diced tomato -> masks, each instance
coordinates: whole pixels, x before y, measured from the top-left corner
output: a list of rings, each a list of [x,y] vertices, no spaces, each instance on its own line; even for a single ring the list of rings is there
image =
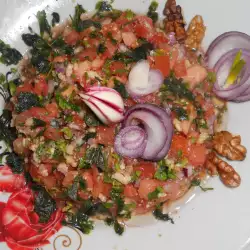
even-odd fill
[[[107,24],[103,25],[102,30],[102,34],[103,32],[104,36],[108,36],[109,39],[108,33],[109,34],[111,33],[112,38],[116,40],[118,42],[120,42],[122,38],[121,33],[121,32],[117,23],[112,22],[112,23]]]
[[[60,139],[61,137],[62,139],[62,134],[63,136],[62,132],[58,131],[60,130],[55,128],[48,126],[50,127],[47,127],[44,133],[44,136],[48,139],[56,141]]]
[[[192,66],[187,69],[187,74],[184,78],[183,76],[184,81],[185,81],[189,83],[191,88],[193,89],[196,85],[202,82],[207,76],[207,70],[203,67],[202,66],[197,64]]]
[[[146,162],[142,161],[140,162],[133,167],[134,172],[135,171],[139,171],[141,172],[140,177],[140,178],[144,179],[145,178],[153,178],[156,171],[156,167],[155,163],[151,162]]]
[[[210,117],[214,116],[215,112],[214,107],[211,103],[211,105],[206,105],[208,106],[205,112],[205,117],[207,121]]]
[[[180,151],[182,155],[183,156],[188,157],[188,142],[187,138],[181,135],[174,135],[172,139],[172,143],[170,148],[169,155],[171,157],[177,157],[179,153]]]
[[[154,94],[151,94],[141,97],[137,99],[137,102],[142,103],[149,103],[157,105],[160,105],[161,101],[159,96],[153,93]]]
[[[125,186],[124,189],[124,196],[130,198],[134,198],[138,196],[138,194],[137,189],[131,184],[129,184]]]
[[[87,48],[85,49],[81,52],[78,54],[77,53],[77,58],[81,61],[85,61],[87,59],[91,61],[93,61],[97,56],[97,52],[96,48]]]
[[[125,45],[129,47],[134,47],[136,45],[137,39],[134,33],[132,32],[123,32],[122,34],[122,38],[124,42]]]
[[[143,179],[145,180],[141,180],[140,183],[138,191],[139,195],[142,199],[148,200],[148,194],[154,191],[159,185],[159,181],[151,179]]]
[[[53,62],[56,63],[62,63],[66,61],[67,59],[68,61],[68,56],[66,55],[62,55],[64,56],[57,56],[53,58]]]
[[[51,189],[55,187],[56,187],[57,181],[54,175],[49,175],[51,176],[47,176],[44,178],[42,178],[42,181],[44,185],[46,188],[47,189]]]
[[[135,32],[138,37],[144,38],[148,40],[149,41],[154,35],[154,29],[152,19],[146,16],[138,16],[136,17],[137,23],[135,25]]]
[[[74,30],[71,31],[71,32],[64,37],[65,43],[69,45],[75,45],[80,39],[80,34]]]
[[[34,92],[36,94],[40,96],[47,96],[48,94],[48,85],[44,77],[40,77],[38,82],[35,83]]]
[[[176,62],[173,68],[175,75],[177,78],[181,78],[187,75],[187,71],[186,66],[184,58],[183,60],[180,60],[176,61]]]
[[[189,155],[188,158],[190,162],[193,166],[199,166],[204,164],[206,160],[206,156],[207,152],[205,145],[201,144],[192,144],[190,147]]]
[[[53,117],[57,117],[58,116],[58,112],[59,112],[57,104],[54,102],[53,103],[47,104],[46,103],[45,107],[49,114],[49,116]]]
[[[115,132],[115,127],[116,126],[112,125],[108,127],[104,126],[101,126],[97,127],[97,130],[96,143],[102,144],[107,146],[110,145],[112,146],[114,144]]]
[[[126,67],[124,63],[117,61],[113,61],[110,66],[109,68],[112,74],[117,74],[115,75],[121,76],[127,73],[122,70]]]
[[[22,92],[32,92],[33,94],[33,87],[31,83],[32,82],[25,82],[24,84],[17,87],[16,90],[16,95],[18,95]]]
[[[163,44],[164,44],[168,43],[168,39],[164,33],[162,32],[156,32],[152,37],[150,40],[150,42],[151,42],[156,45]]]
[[[83,127],[84,125],[84,121],[83,120],[79,115],[75,114],[72,119],[72,122],[80,127]]]
[[[164,76],[165,77],[169,76],[170,72],[170,60],[168,55],[164,55],[166,56],[154,56],[154,59],[155,63],[153,67],[154,68],[160,70]]]
[[[49,112],[45,108],[37,107],[32,107],[31,109],[27,111],[30,115],[30,117],[34,117],[38,119],[42,120],[46,122],[50,122],[51,121],[53,117],[49,116]]]
[[[84,180],[86,181],[87,187],[87,188],[92,190],[94,185],[93,177],[92,172],[92,171],[85,171],[82,175]]]
[[[68,187],[68,186],[72,185],[73,182],[75,178],[78,174],[78,172],[76,171],[71,171],[67,172],[67,173],[62,183],[62,184],[64,187]]]
[[[170,68],[173,69],[175,64],[176,64],[177,61],[179,56],[179,52],[177,48],[174,47],[174,49],[173,47],[169,53],[170,55]]]
[[[104,53],[103,54],[103,58],[112,58],[114,55],[118,47],[116,47],[118,46],[112,43],[112,42],[108,40],[105,45],[106,45],[106,49]]]

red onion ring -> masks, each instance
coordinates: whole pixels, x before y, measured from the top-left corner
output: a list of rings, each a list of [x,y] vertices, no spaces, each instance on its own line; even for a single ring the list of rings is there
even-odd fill
[[[240,96],[235,98],[233,101],[236,102],[242,102],[249,101],[250,99],[250,86],[244,93],[244,94]]]
[[[231,31],[233,32],[228,32],[224,33],[216,38],[211,44],[208,49],[205,57],[208,68],[213,69],[218,60],[226,53],[233,49],[250,49],[250,36],[244,33],[236,31]]]
[[[246,61],[246,65],[242,71],[240,76],[241,78],[240,83],[234,84],[227,88],[224,88],[225,82],[230,72],[231,67],[234,59],[236,55],[239,51],[239,49],[233,49],[227,53],[222,56],[216,64],[214,68],[214,70],[216,73],[217,77],[216,82],[214,85],[214,89],[213,89],[217,96],[224,99],[229,100],[234,100],[247,90],[250,86],[250,71],[249,67],[250,63],[250,50],[247,50],[243,49],[242,52],[242,58]]]
[[[116,136],[114,146],[116,152],[121,155],[126,157],[135,158],[141,157],[146,147],[147,141],[147,135],[143,129],[137,126],[130,126],[123,128]]]
[[[172,138],[173,132],[173,127],[171,117],[165,110],[157,106],[150,104],[137,104],[131,108],[126,112],[123,124],[123,127],[134,125],[142,125],[144,128],[148,136],[147,143],[145,150],[142,155],[141,158],[148,160],[157,161],[163,159],[167,154],[169,150]]]
[[[161,71],[154,69],[150,69],[149,61],[145,60],[141,60],[136,64],[135,65],[130,72],[127,86],[127,90],[131,97],[135,99],[152,93],[158,90],[162,84],[164,80],[164,76],[162,75]]]

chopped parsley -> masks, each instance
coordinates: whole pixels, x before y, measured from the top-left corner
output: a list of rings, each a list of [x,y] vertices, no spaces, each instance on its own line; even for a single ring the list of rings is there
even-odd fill
[[[157,9],[159,4],[155,1],[151,2],[151,3],[149,7],[149,9],[147,13],[147,16],[151,18],[152,19],[154,23],[158,21],[158,16]]]
[[[154,200],[160,197],[158,196],[163,193],[164,193],[164,191],[162,187],[157,187],[154,191],[149,193],[148,196],[148,200],[151,200],[149,201]]]
[[[176,176],[174,170],[169,168],[165,162],[164,160],[163,160],[159,162],[158,165],[157,171],[155,173],[154,178],[159,180],[164,181],[170,179],[176,179]]]
[[[13,48],[9,47],[11,46],[5,43],[0,39],[0,52],[1,54],[0,58],[0,62],[8,66],[12,64],[16,65],[22,58],[22,57],[21,53],[17,50]]]
[[[197,179],[193,179],[191,182],[191,187],[196,186],[200,187],[201,190],[205,192],[208,191],[213,190],[215,189],[210,187],[206,188],[202,186],[201,185],[201,181]]]

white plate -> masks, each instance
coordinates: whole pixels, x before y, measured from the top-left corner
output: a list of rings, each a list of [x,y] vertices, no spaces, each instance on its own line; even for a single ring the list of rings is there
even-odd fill
[[[44,247],[41,249],[66,249],[75,250],[79,249],[90,250],[136,250],[140,249],[149,250],[153,249],[184,250],[242,250],[250,249],[250,200],[249,196],[250,184],[250,162],[249,157],[243,162],[233,164],[242,177],[242,185],[236,189],[225,188],[218,179],[213,179],[208,185],[215,187],[214,191],[201,194],[190,202],[177,214],[174,225],[167,223],[158,223],[141,227],[129,227],[123,237],[116,236],[112,229],[107,227],[102,224],[98,225],[91,235],[80,238],[79,234],[74,230],[67,228],[62,229],[59,233],[50,240],[54,245]],[[226,31],[239,30],[250,34],[249,26],[250,22],[250,0],[178,0],[178,4],[182,5],[187,22],[196,14],[201,14],[204,18],[207,29],[204,48],[218,35]],[[57,11],[64,17],[72,13],[75,2],[67,0],[0,0],[0,37],[24,52],[25,49],[20,39],[20,34],[27,30],[28,24],[37,27],[35,13],[45,8],[48,12]],[[250,152],[250,101],[249,103],[229,105],[229,130],[242,136],[243,142]],[[145,13],[149,5],[150,0],[116,0],[114,6],[118,8],[126,8]],[[96,1],[84,0],[80,1],[86,9],[93,9]],[[0,248],[4,250],[8,249],[5,243],[0,243]],[[160,0],[161,8],[166,0]]]

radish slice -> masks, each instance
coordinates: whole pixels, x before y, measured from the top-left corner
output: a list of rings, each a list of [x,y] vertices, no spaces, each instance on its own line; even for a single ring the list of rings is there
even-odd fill
[[[80,93],[79,95],[83,100],[87,106],[91,109],[104,124],[114,123],[119,122],[123,119],[124,107],[123,99],[122,98],[118,92],[110,88],[104,87],[91,87],[93,88],[88,88],[86,92],[84,93]]]
[[[160,71],[159,70],[151,69],[150,71],[150,66],[148,61],[146,60],[141,60],[134,66],[130,72],[129,76],[129,80],[127,85],[127,89],[129,93],[133,98],[137,98],[146,95],[150,94],[158,90],[162,84],[164,79],[164,77]]]

